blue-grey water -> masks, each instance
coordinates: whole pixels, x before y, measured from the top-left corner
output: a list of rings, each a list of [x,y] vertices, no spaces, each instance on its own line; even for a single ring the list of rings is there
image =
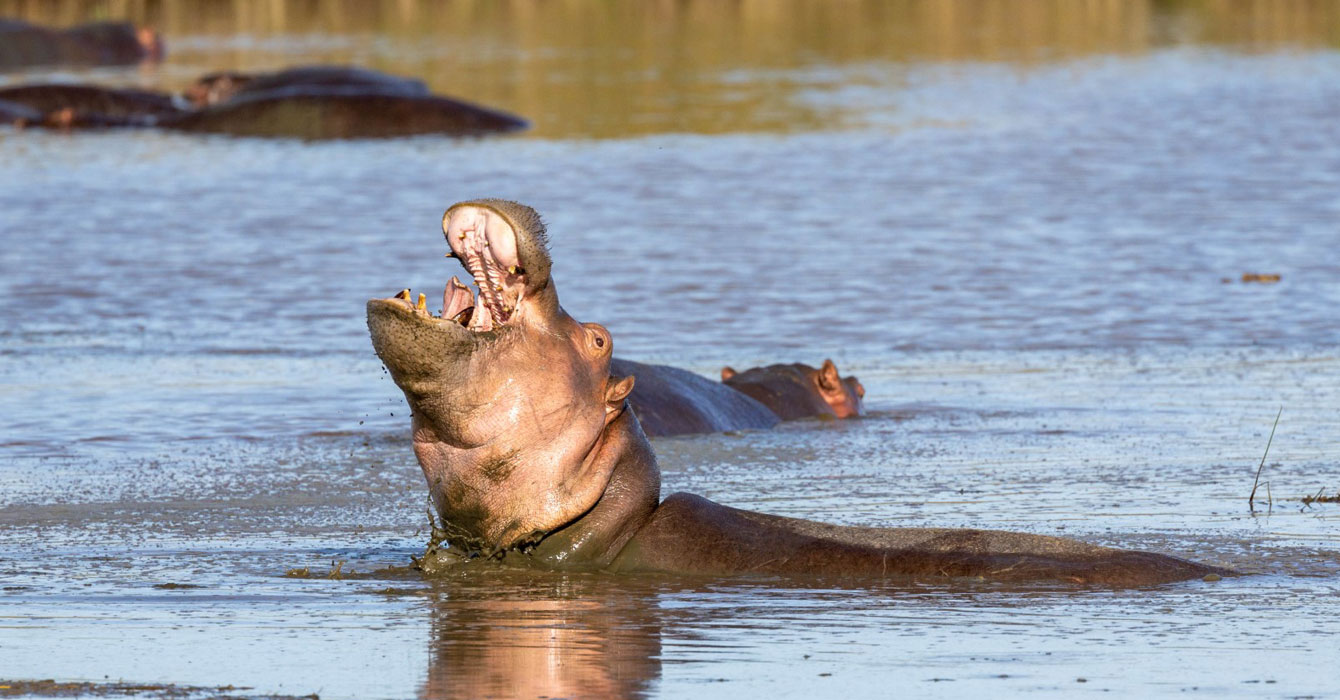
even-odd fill
[[[1303,504],[1303,496],[1340,494],[1340,52],[1318,47],[1253,50],[1193,45],[1020,64],[980,60],[822,63],[781,71],[740,67],[716,76],[723,83],[782,84],[780,100],[819,118],[802,129],[649,134],[311,143],[134,133],[0,132],[0,678],[121,679],[330,697],[798,697],[976,696],[988,693],[1323,697],[1340,694],[1340,503]],[[960,584],[863,588],[829,582],[646,580],[591,575],[422,578],[399,570],[426,540],[425,495],[408,443],[405,403],[370,351],[362,303],[407,287],[433,295],[458,268],[443,257],[439,218],[449,203],[478,196],[512,197],[540,209],[550,225],[558,287],[568,311],[611,328],[619,355],[715,374],[720,366],[832,359],[865,383],[871,416],[857,421],[787,423],[775,431],[656,440],[666,491],[689,490],[733,506],[849,524],[1007,528],[1167,552],[1256,574],[1135,591]],[[1277,411],[1282,408],[1252,515],[1246,501]],[[95,73],[128,83],[147,80],[130,69]],[[1242,283],[1242,273],[1280,274],[1276,284]],[[334,561],[359,576],[327,580]]]

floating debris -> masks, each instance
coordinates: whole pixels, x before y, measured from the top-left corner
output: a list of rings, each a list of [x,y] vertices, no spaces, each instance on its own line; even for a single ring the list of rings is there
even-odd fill
[[[1331,496],[1323,495],[1324,489],[1319,489],[1317,493],[1310,496],[1305,496],[1301,499],[1304,505],[1311,505],[1315,503],[1340,503],[1340,491],[1337,491],[1336,495]]]

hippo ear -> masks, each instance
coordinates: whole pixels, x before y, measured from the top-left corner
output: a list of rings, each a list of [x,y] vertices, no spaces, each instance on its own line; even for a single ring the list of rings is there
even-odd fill
[[[607,383],[605,391],[605,405],[607,419],[622,410],[624,402],[632,392],[636,378],[631,375],[620,379],[611,378]]]
[[[734,377],[738,373],[733,368],[729,366],[724,366],[721,371],[721,379],[723,382],[728,380]]]
[[[837,368],[831,359],[825,359],[824,363],[819,371],[818,376],[820,386],[827,390],[832,391],[838,390],[841,386],[841,382]]]

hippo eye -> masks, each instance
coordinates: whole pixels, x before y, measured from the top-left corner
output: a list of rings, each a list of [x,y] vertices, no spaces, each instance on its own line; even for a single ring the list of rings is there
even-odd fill
[[[593,323],[585,324],[589,346],[592,351],[602,355],[608,351],[612,343],[608,333],[603,327],[598,324]]]

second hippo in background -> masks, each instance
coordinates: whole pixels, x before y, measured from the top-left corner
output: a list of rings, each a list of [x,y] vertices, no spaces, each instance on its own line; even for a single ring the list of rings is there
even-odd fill
[[[358,68],[311,66],[264,74],[218,73],[205,76],[182,94],[184,98],[198,108],[162,125],[184,131],[256,137],[318,139],[381,138],[428,134],[467,136],[513,132],[527,128],[529,123],[517,116],[431,93],[421,81]]]
[[[841,377],[832,359],[826,359],[818,369],[802,363],[778,364],[755,368],[740,373],[728,366],[722,369],[722,380],[725,385],[745,394],[766,406],[782,420],[827,416],[841,419],[859,416],[863,411],[864,388],[855,377]]]
[[[769,429],[779,422],[778,416],[764,405],[744,394],[683,369],[661,365],[650,365],[612,357],[610,367],[612,373],[620,377],[634,376],[636,384],[628,400],[645,433],[652,437],[748,429]]]

